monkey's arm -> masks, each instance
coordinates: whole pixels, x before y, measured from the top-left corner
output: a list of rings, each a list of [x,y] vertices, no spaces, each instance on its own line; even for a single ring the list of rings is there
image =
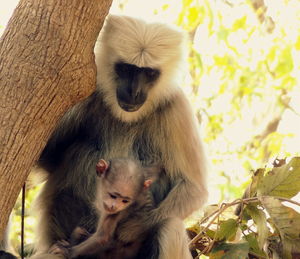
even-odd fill
[[[72,247],[70,250],[70,254],[71,258],[75,258],[79,256],[88,255],[93,255],[98,254],[107,249],[111,247],[113,242],[113,235],[115,231],[117,225],[121,217],[120,213],[119,215],[104,216],[104,219],[101,220],[96,232],[89,238],[83,242],[77,245]]]
[[[77,104],[68,111],[66,113],[61,119],[58,124],[56,128],[49,139],[38,161],[38,166],[45,169],[48,172],[54,171],[56,167],[60,162],[61,158],[62,158],[65,151],[77,140],[84,136],[84,126],[86,123],[86,111],[90,102],[92,102],[95,97],[92,95],[82,102]]]
[[[102,243],[104,247],[108,244],[111,239],[112,241],[113,235],[114,233],[118,223],[123,216],[122,211],[118,213],[119,214],[105,216],[102,218],[104,218],[101,222],[96,232],[100,238],[100,242]]]
[[[186,180],[179,180],[178,182],[172,189],[165,199],[162,201],[157,209],[154,209],[152,216],[151,214],[152,220],[151,221],[157,222],[164,218],[171,217],[178,217],[182,219],[186,218],[189,215],[194,211],[200,208],[206,200],[207,194],[205,187],[201,188],[195,184]]]
[[[165,164],[167,172],[172,180],[173,184],[173,188],[164,200],[160,204],[155,214],[161,217],[175,216],[184,218],[195,210],[200,208],[207,199],[206,178],[206,168],[207,164],[203,144],[200,139],[199,132],[194,115],[186,98],[180,91],[173,101],[173,104],[163,117],[166,128],[165,134],[168,138],[167,142],[163,145],[162,153],[165,153]]]
[[[94,255],[100,252],[102,247],[101,243],[100,242],[99,237],[96,233],[83,242],[75,246],[71,247],[70,252],[70,258],[76,258],[79,256],[81,256],[86,255],[86,256],[90,255]]]

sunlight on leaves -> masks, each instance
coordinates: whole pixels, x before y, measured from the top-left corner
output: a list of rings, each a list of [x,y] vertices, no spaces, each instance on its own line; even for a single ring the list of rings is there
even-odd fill
[[[300,156],[292,159],[289,163],[281,167],[274,168],[265,175],[258,184],[258,195],[269,195],[290,198],[296,195],[300,190]]]

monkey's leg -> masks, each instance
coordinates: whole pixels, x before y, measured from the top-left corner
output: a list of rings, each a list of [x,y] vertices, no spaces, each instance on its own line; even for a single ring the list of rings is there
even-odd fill
[[[53,186],[56,187],[54,183],[49,182],[45,185],[41,194],[40,194],[37,206],[39,207],[39,220],[36,233],[37,241],[36,250],[37,255],[31,258],[64,258],[62,255],[49,254],[49,248],[59,240],[69,240],[71,234],[76,226],[81,225],[81,221],[88,221],[87,216],[91,215],[93,216],[88,204],[81,198],[73,194],[72,189],[64,189],[58,192]],[[87,226],[87,230],[90,231],[90,230]]]
[[[45,253],[41,254],[38,254],[31,257],[29,258],[32,259],[65,259],[67,258],[63,255],[59,254],[54,254]]]
[[[78,256],[87,255],[94,255],[102,252],[109,248],[111,245],[112,237],[116,227],[119,220],[120,215],[113,215],[111,216],[107,216],[101,221],[100,225],[95,233],[88,238],[88,239],[81,243],[72,247],[70,250],[70,254],[71,258],[77,258]],[[76,228],[78,232],[79,230],[82,231],[82,228]]]
[[[173,217],[175,218],[168,218],[163,220],[150,230],[150,233],[147,237],[138,254],[137,259],[170,259],[168,258],[177,259],[191,259],[192,257],[188,245],[188,237],[183,223],[181,219]]]
[[[0,250],[6,250],[8,248],[8,244],[9,240],[8,239],[9,228],[9,224],[8,224],[4,232],[3,240],[0,241]]]
[[[169,218],[165,220],[163,226],[159,230],[158,236],[160,251],[159,255],[159,259],[166,259],[170,258],[175,259],[191,259],[192,257],[189,249],[188,242],[189,240],[186,232],[185,227],[181,219],[175,218]]]
[[[61,241],[59,241],[51,246],[48,251],[44,253],[40,252],[37,254],[36,254],[29,258],[31,259],[68,259],[70,258],[69,249],[69,244],[67,241],[63,240]]]
[[[76,258],[80,256],[86,256],[95,255],[101,252],[101,251],[105,248],[101,246],[101,241],[99,236],[96,233],[83,242],[75,246],[73,246],[70,250],[70,258]]]

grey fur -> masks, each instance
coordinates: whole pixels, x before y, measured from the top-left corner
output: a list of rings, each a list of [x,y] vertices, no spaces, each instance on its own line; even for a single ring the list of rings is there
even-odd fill
[[[182,60],[180,33],[163,25],[157,24],[153,26],[131,18],[110,16],[103,33],[102,40],[108,39],[111,45],[103,44],[102,55],[108,58],[113,57],[101,65],[98,58],[98,90],[85,100],[74,107],[65,115],[50,139],[39,160],[39,165],[50,173],[48,179],[39,198],[40,218],[37,235],[39,240],[37,247],[39,258],[47,258],[47,252],[50,246],[60,239],[68,239],[75,227],[79,225],[91,232],[95,231],[97,217],[92,205],[95,193],[95,166],[99,158],[109,159],[113,157],[131,157],[140,161],[144,166],[151,163],[160,164],[166,172],[151,188],[154,198],[156,208],[152,210],[144,224],[156,226],[148,238],[147,247],[143,247],[140,251],[148,251],[148,258],[167,258],[169,254],[173,254],[175,259],[183,259],[190,258],[183,226],[179,222],[193,211],[201,207],[207,198],[206,183],[206,161],[203,147],[193,113],[185,96],[176,83],[178,63]],[[118,49],[117,53],[127,54],[121,51],[123,42],[118,37],[131,35],[142,38],[144,34],[136,34],[135,32],[149,30],[147,41],[143,49],[143,58],[139,61],[135,61],[137,66],[141,60],[143,66],[147,64],[147,56],[150,61],[149,66],[156,64],[160,71],[160,78],[149,91],[147,100],[139,110],[131,113],[122,110],[118,105],[115,95],[113,64],[114,60],[118,60],[113,48]],[[144,41],[135,39],[134,43],[126,40],[126,44],[135,44],[130,50],[135,51],[136,44]],[[134,32],[120,34],[120,30],[133,30]],[[128,22],[127,26],[122,26],[122,22]],[[160,62],[159,52],[164,58]],[[146,56],[148,46],[151,51]],[[134,223],[127,228],[129,232]],[[141,255],[136,258],[147,258]]]
[[[96,232],[90,236],[83,242],[71,247],[69,251],[71,259],[79,256],[88,255],[98,256],[99,258],[114,259],[130,259],[135,258],[139,249],[147,234],[152,226],[144,226],[143,224],[146,220],[148,214],[154,207],[152,196],[148,189],[144,185],[146,180],[155,181],[159,176],[161,169],[160,167],[140,167],[139,162],[131,159],[118,158],[110,160],[109,168],[102,172],[102,176],[98,177],[97,192],[97,197],[95,201],[95,205],[98,209],[100,216]],[[117,190],[120,195],[129,195],[130,201],[126,207],[116,207],[117,211],[113,214],[108,214],[103,206],[103,202],[114,200],[109,197],[104,198],[102,197],[113,190]],[[62,248],[62,254],[69,254],[67,250]],[[123,194],[124,187],[126,191]],[[115,197],[115,200],[119,198]]]

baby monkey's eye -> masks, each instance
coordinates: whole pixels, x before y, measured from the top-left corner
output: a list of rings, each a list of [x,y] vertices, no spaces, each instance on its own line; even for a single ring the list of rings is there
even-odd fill
[[[126,200],[122,200],[123,203],[128,203],[130,201]]]
[[[109,193],[109,195],[112,199],[116,199],[118,197],[114,195]]]

